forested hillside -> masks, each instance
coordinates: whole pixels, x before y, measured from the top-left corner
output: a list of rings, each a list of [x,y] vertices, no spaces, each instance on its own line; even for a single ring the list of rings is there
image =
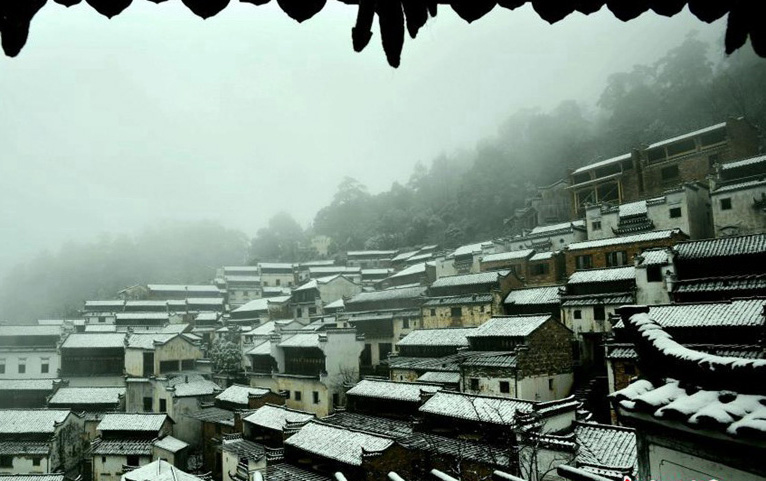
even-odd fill
[[[309,232],[296,232],[296,223],[283,213],[267,228],[261,230],[253,241],[252,254],[255,259],[291,259],[296,251],[295,245],[311,235],[322,234],[334,238],[336,250],[392,248],[433,243],[451,246],[503,234],[504,222],[536,186],[549,184],[565,176],[568,169],[627,152],[641,143],[650,143],[723,121],[729,116],[745,116],[761,130],[766,126],[766,62],[754,55],[749,46],[728,58],[711,61],[710,46],[691,35],[679,46],[670,50],[654,65],[637,65],[630,71],[611,74],[597,105],[583,105],[575,100],[565,100],[549,112],[533,109],[522,110],[512,115],[500,126],[496,135],[479,142],[473,151],[435,158],[429,166],[417,164],[408,181],[394,184],[388,191],[374,195],[353,178],[343,179],[331,204],[319,210]]]

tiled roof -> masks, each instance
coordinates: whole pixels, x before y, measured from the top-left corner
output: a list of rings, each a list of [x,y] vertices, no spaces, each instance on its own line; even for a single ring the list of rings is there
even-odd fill
[[[85,348],[124,348],[126,335],[123,333],[74,333],[69,335],[62,345],[61,348],[76,348],[80,349]]]
[[[319,275],[347,274],[361,274],[361,267],[333,266],[329,266],[309,267],[309,272],[312,277]]]
[[[533,402],[516,399],[478,396],[444,391],[439,391],[419,408],[419,412],[470,421],[504,425],[511,424],[517,411],[523,412],[532,411]]]
[[[356,295],[346,302],[347,305],[362,302],[372,302],[405,299],[420,298],[425,292],[427,288],[418,286],[419,287],[415,287],[396,289],[390,289],[379,291],[363,292]]]
[[[233,403],[247,405],[249,401],[249,396],[260,397],[271,392],[269,389],[263,388],[246,386],[242,385],[234,384],[225,389],[225,390],[216,396],[216,400]]]
[[[168,435],[154,442],[154,445],[159,448],[171,452],[177,452],[189,446],[186,442],[176,438]]]
[[[585,220],[575,220],[577,221],[566,222],[543,226],[536,226],[524,237],[542,237],[565,231],[568,232],[574,229],[585,229]]]
[[[155,346],[155,342],[159,344],[165,344],[179,334],[173,333],[153,333],[147,334],[141,333],[139,334],[132,334],[128,339],[128,348],[143,349],[152,350]]]
[[[37,409],[28,410],[20,409],[0,409],[0,434],[48,433],[54,433],[57,424],[64,422],[71,410]]]
[[[481,258],[481,262],[484,263],[506,261],[525,259],[529,257],[534,254],[534,250],[530,249],[522,250],[512,251],[488,255]]]
[[[48,402],[53,405],[60,404],[72,405],[91,404],[118,404],[121,397],[125,395],[126,391],[125,387],[65,387],[58,390]]]
[[[621,237],[607,238],[580,242],[569,244],[566,249],[572,251],[619,245],[663,240],[672,238],[675,235],[681,234],[681,229],[673,229],[669,230],[663,230],[647,232],[639,234]]]
[[[461,363],[461,366],[480,367],[503,368],[515,368],[517,365],[518,356],[514,353],[507,352],[503,353],[481,352],[475,352]]]
[[[625,266],[619,267],[595,269],[579,270],[574,272],[567,281],[568,285],[591,283],[613,282],[616,281],[635,280],[635,266]]]
[[[233,313],[256,312],[263,312],[268,311],[269,303],[280,303],[290,299],[290,296],[276,296],[278,297],[261,298],[250,301],[236,309],[232,311]]]
[[[265,476],[265,481],[332,481],[336,478],[330,478],[330,477],[318,474],[312,471],[308,471],[289,464],[267,465]]]
[[[539,252],[534,254],[529,260],[530,262],[539,261],[543,261],[551,259],[558,252],[548,251],[546,252]]]
[[[430,297],[423,305],[424,307],[435,306],[448,306],[453,305],[476,304],[484,304],[492,302],[493,298],[492,294],[475,294],[471,295],[463,295],[439,297]]]
[[[159,432],[165,422],[169,417],[165,414],[122,414],[110,413],[105,415],[103,419],[96,428],[100,431],[144,431]]]
[[[237,439],[235,440],[226,440],[222,443],[221,448],[224,451],[232,453],[236,455],[238,459],[241,458],[246,458],[250,460],[258,460],[264,457],[266,453],[264,446],[255,442],[243,439]]]
[[[296,433],[284,441],[284,445],[294,447],[326,458],[335,460],[348,465],[361,466],[362,462],[363,452],[381,452],[392,446],[394,442],[391,438],[354,431],[313,421],[305,425]]]
[[[586,306],[599,305],[623,305],[632,304],[636,301],[631,293],[608,293],[606,294],[578,295],[562,296],[562,307]]]
[[[376,321],[385,320],[392,320],[395,314],[395,311],[367,311],[363,312],[359,312],[351,313],[348,319],[349,322]]]
[[[417,432],[406,438],[397,441],[409,450],[416,450],[435,453],[446,456],[452,459],[468,461],[475,461],[486,465],[507,468],[511,462],[508,449],[494,446],[484,443],[462,439],[458,439],[426,433]],[[496,479],[505,479],[499,477]]]
[[[279,431],[283,430],[287,422],[294,423],[300,423],[308,421],[314,418],[313,414],[303,412],[290,409],[283,406],[277,406],[269,404],[265,404],[243,420],[258,426]]]
[[[320,344],[318,333],[311,332],[313,333],[300,333],[292,335],[279,343],[279,347],[298,347],[303,348],[314,347],[319,348]]]
[[[581,172],[592,170],[607,165],[609,165],[616,162],[620,162],[626,160],[631,159],[631,154],[630,153],[610,158],[589,164],[579,168],[573,171],[572,174],[577,174]]]
[[[637,464],[636,433],[634,429],[623,427],[602,424],[577,422],[575,426],[575,437],[578,447],[576,463],[581,467],[589,466],[595,468],[620,471],[625,471],[625,474],[633,474]]]
[[[436,383],[452,384],[456,384],[460,382],[460,376],[459,372],[447,372],[429,371],[424,373],[417,378],[417,382]]]
[[[501,270],[499,271],[495,271],[480,273],[442,277],[433,282],[431,286],[433,288],[451,287],[460,286],[491,284],[498,282],[502,278],[506,276],[511,271],[505,270]]]
[[[163,460],[158,460],[144,466],[124,474],[121,480],[128,481],[143,481],[147,480],[156,481],[203,481],[203,479],[185,472],[177,468],[171,464]]]
[[[0,481],[65,481],[64,474],[0,474]]]
[[[512,290],[505,299],[504,303],[518,305],[536,305],[545,304],[554,305],[559,303],[559,291],[562,286],[557,286],[539,287]]]
[[[269,335],[273,333],[276,329],[277,324],[273,321],[269,321],[253,328],[249,331],[245,332],[245,335]]]
[[[125,300],[89,300],[84,303],[86,308],[97,308],[101,309],[106,308],[113,308],[117,309],[122,310],[126,302]]]
[[[726,163],[720,165],[720,170],[725,171],[758,164],[762,163],[766,163],[766,155],[760,155],[744,159]]]
[[[402,369],[420,371],[455,372],[459,372],[459,363],[466,357],[462,352],[451,356],[434,358],[426,357],[410,357],[396,356],[389,359],[388,364],[391,369]]]
[[[84,331],[85,333],[108,332],[117,332],[117,326],[113,324],[93,324],[89,325],[86,325]]]
[[[440,390],[442,387],[406,382],[382,381],[369,380],[363,379],[347,392],[348,395],[371,398],[395,400],[395,401],[420,402],[422,393],[433,393]]]
[[[419,252],[417,251],[410,251],[408,252],[404,252],[397,255],[392,258],[392,262],[403,261],[417,254]]]
[[[675,245],[674,249],[677,254],[676,259],[681,261],[690,260],[697,260],[745,255],[760,254],[766,253],[766,234],[754,234],[752,235],[725,237],[703,240],[682,242]]]
[[[271,342],[268,340],[255,345],[252,349],[246,352],[249,355],[271,355]]]
[[[189,382],[182,382],[173,385],[174,390],[172,395],[175,397],[186,397],[209,396],[221,392],[221,388],[214,382],[206,379],[199,379],[191,380],[190,378]]]
[[[659,265],[664,265],[670,262],[669,258],[669,254],[668,250],[664,248],[658,249],[649,249],[643,252],[636,257],[640,260],[639,266]]]
[[[29,390],[40,391],[52,391],[54,379],[0,379],[0,391],[25,391]]]
[[[487,337],[525,337],[529,335],[551,318],[550,315],[541,315],[537,316],[503,316],[493,317],[465,336],[470,338]]]
[[[53,336],[57,337],[60,336],[62,331],[60,326],[52,325],[0,325],[0,337],[9,336]]]
[[[710,194],[713,195],[729,192],[740,190],[762,187],[766,186],[766,179],[760,178],[761,179],[744,180],[746,181],[728,183],[724,185],[717,186]]]
[[[341,298],[337,300],[327,304],[324,309],[340,309],[344,308],[344,300]]]
[[[765,322],[762,314],[766,299],[736,299],[731,301],[708,303],[654,305],[649,307],[649,316],[657,323],[664,328],[691,328],[725,326],[730,327],[755,327],[764,326]],[[625,326],[620,320],[614,327],[620,328]]]
[[[673,286],[673,292],[678,293],[709,292],[746,291],[766,291],[766,274],[761,274],[757,275],[734,276],[720,277],[714,277],[676,281]]]
[[[150,291],[166,291],[177,292],[181,291],[192,292],[209,292],[218,294],[220,291],[215,285],[183,285],[161,284],[150,284],[147,286]]]
[[[98,439],[92,443],[91,450],[92,454],[97,455],[136,455],[151,456],[153,451],[153,443],[151,439],[141,440],[126,439],[114,440],[108,440]]]
[[[261,282],[261,277],[258,275],[226,275],[225,279],[227,283],[249,283],[256,284]]]
[[[640,201],[632,202],[619,205],[618,209],[619,217],[631,217],[639,215],[647,215],[647,203],[644,199]]]
[[[49,455],[52,446],[51,442],[42,441],[14,440],[0,440],[0,455],[8,455],[12,456],[17,455]],[[7,476],[0,473],[0,480],[4,481],[9,480],[14,480],[14,476]],[[31,475],[17,475],[22,477]]]
[[[186,414],[186,416],[205,422],[210,422],[232,426],[234,426],[235,414],[231,411],[215,407],[208,407]]]
[[[357,257],[361,256],[363,257],[367,257],[369,256],[374,257],[393,256],[397,254],[398,250],[365,250],[361,251],[348,251],[346,256]]]
[[[456,249],[453,254],[454,256],[458,256],[482,253],[484,247],[489,248],[493,246],[493,243],[490,241],[482,242],[471,244],[461,246]]]
[[[322,419],[322,423],[358,430],[374,434],[379,434],[396,439],[400,439],[411,435],[413,431],[411,422],[391,419],[383,417],[354,413],[346,411],[340,411]]]
[[[392,278],[396,278],[408,276],[410,275],[421,274],[426,272],[426,263],[418,263],[410,266],[390,276]]]
[[[728,357],[735,357],[745,359],[763,359],[766,355],[766,351],[758,345],[748,345],[708,344],[684,344],[685,347],[717,356]],[[638,355],[636,349],[632,344],[625,345],[621,345],[608,346],[608,353],[607,358],[617,360],[628,360],[637,359]]]
[[[168,313],[158,312],[122,312],[115,315],[116,320],[169,320],[170,315]]]
[[[443,328],[441,329],[421,329],[412,331],[396,344],[399,346],[469,346],[467,336],[477,328]]]

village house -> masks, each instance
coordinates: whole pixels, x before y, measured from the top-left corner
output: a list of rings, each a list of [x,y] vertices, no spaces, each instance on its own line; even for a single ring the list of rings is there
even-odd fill
[[[390,267],[392,269],[395,271],[399,271],[407,266],[407,260],[412,257],[418,254],[419,250],[409,251],[401,252],[395,256],[391,258]]]
[[[268,403],[271,404],[280,404],[284,402],[284,397],[268,389],[236,384],[232,384],[215,397],[215,403],[217,407],[230,410],[252,410],[257,409]]]
[[[350,267],[358,267],[363,269],[376,268],[386,268],[391,266],[391,259],[399,252],[396,250],[368,250],[366,251],[348,251],[346,254],[346,264]]]
[[[161,284],[149,284],[147,287],[146,299],[165,300],[184,300],[188,298],[201,297],[205,298],[216,297],[224,297],[225,292],[214,285],[183,285]]]
[[[87,324],[115,324],[115,313],[124,311],[126,299],[120,299],[118,300],[91,300],[85,301],[82,316]]]
[[[481,294],[470,294],[428,298],[421,308],[423,322],[422,329],[433,329],[449,327],[472,327],[480,325],[485,322],[493,316],[501,313],[493,293],[485,293]]]
[[[261,287],[293,287],[296,283],[296,278],[293,264],[289,263],[260,263],[258,264],[260,275]]]
[[[671,248],[648,249],[635,257],[636,303],[648,305],[670,303],[671,299],[670,291],[675,277],[675,268],[672,261],[672,252]]]
[[[627,266],[602,269],[594,269],[577,271],[570,277],[561,296],[561,322],[574,333],[579,345],[575,352],[575,359],[581,366],[604,366],[603,345],[606,334],[613,330],[609,318],[620,306],[634,303],[635,289],[635,266]]]
[[[715,237],[761,233],[766,231],[766,166],[766,156],[761,155],[742,160],[723,164],[716,165],[716,174],[711,181],[711,192],[710,199],[715,233]]]
[[[362,291],[361,286],[342,275],[332,276],[312,279],[292,290],[291,307],[294,318],[307,320],[324,314],[323,306],[339,299],[350,298]]]
[[[315,267],[331,267],[335,265],[335,259],[326,259],[324,260],[318,260],[302,262],[294,264],[294,268],[297,281],[298,284],[302,284],[307,280],[311,278],[309,271],[310,268]]]
[[[409,266],[387,277],[380,282],[381,288],[386,289],[393,287],[417,285],[426,285],[429,281],[435,279],[435,268],[433,268],[430,277],[427,262],[421,262]]]
[[[170,315],[166,312],[122,312],[115,314],[115,324],[118,328],[137,327],[153,327],[160,328],[170,323]]]
[[[57,349],[62,336],[62,329],[58,326],[24,325],[0,325],[0,379],[41,379],[58,377],[58,372],[60,364],[60,356]]]
[[[126,333],[74,333],[69,335],[60,347],[61,359],[60,377],[68,379],[71,386],[119,386],[124,384]]]
[[[0,379],[0,409],[17,408],[43,408],[46,406],[48,397],[50,397],[60,385],[60,380],[56,379]]]
[[[359,357],[364,348],[364,343],[354,329],[329,329],[320,332],[302,331],[283,331],[276,333],[268,346],[274,367],[269,376],[254,374],[250,379],[250,384],[255,387],[264,387],[284,394],[287,407],[317,414],[319,416],[326,415],[343,402],[344,384],[357,381],[359,374]]]
[[[277,296],[279,297],[264,298],[253,300],[231,311],[228,323],[234,324],[256,326],[264,323],[272,319],[283,319],[289,317],[289,308],[290,296]]]
[[[766,478],[766,465],[762,462],[763,416],[766,399],[763,382],[753,382],[765,377],[763,360],[716,356],[682,345],[656,321],[648,306],[625,306],[620,313],[622,322],[631,334],[637,353],[641,378],[610,396],[620,423],[636,428],[638,458],[638,479],[722,479],[735,481]],[[704,314],[695,318],[703,322],[710,318]]]
[[[636,149],[629,153],[584,166],[570,173],[570,191],[572,195],[572,218],[584,218],[586,205],[608,202],[621,204],[659,195],[665,190],[685,182],[705,181],[716,163],[725,163],[757,154],[758,148],[758,132],[743,118],[735,119]]]
[[[506,297],[504,301],[504,314],[513,315],[549,314],[557,319],[561,316],[560,312],[561,308],[560,293],[563,287],[562,285],[552,285],[554,286],[524,288],[511,290]]]
[[[421,376],[429,372],[454,373],[459,373],[459,361],[463,356],[458,352],[468,348],[469,344],[466,336],[476,328],[442,328],[440,329],[421,329],[412,331],[396,344],[398,354],[389,358],[388,366],[389,366],[391,380],[414,382]]]
[[[402,418],[406,419],[417,414],[420,406],[430,395],[442,389],[442,386],[422,383],[402,382],[383,380],[363,379],[346,392],[346,409],[355,413],[366,414],[394,418]]]
[[[267,463],[266,449],[261,445],[248,440],[244,439],[241,433],[232,433],[234,434],[223,435],[220,448],[222,454],[221,463],[222,481],[248,481],[255,478],[257,474],[262,476],[266,469]]]
[[[407,287],[393,288],[380,291],[362,292],[344,302],[346,312],[374,311],[378,310],[399,309],[418,309],[425,300],[426,287],[416,286],[418,287]]]
[[[635,256],[648,248],[669,247],[689,237],[678,229],[660,231],[654,231],[621,237],[592,240],[570,244],[565,251],[567,274],[571,276],[577,270],[633,265]]]
[[[548,251],[536,253],[529,258],[526,268],[526,273],[524,277],[524,284],[527,286],[546,286],[559,284],[563,282],[566,276],[565,263],[565,257],[563,251]]]
[[[392,274],[394,270],[390,268],[372,268],[368,269],[361,269],[361,285],[364,287],[373,287],[377,285],[386,278]]]
[[[528,261],[536,251],[530,249],[518,250],[486,255],[480,258],[480,272],[503,270],[508,270],[514,272],[517,277],[523,278],[526,274]]]
[[[551,225],[537,226],[530,231],[510,238],[505,241],[505,250],[509,251],[513,251],[533,249],[537,252],[556,251],[564,249],[568,245],[574,243],[583,241],[587,239],[587,231],[584,220],[574,220]]]
[[[58,389],[50,398],[48,402],[48,407],[55,409],[70,409],[77,412],[90,411],[124,411],[125,405],[125,395],[126,391],[125,387],[67,387],[66,386]]]
[[[235,434],[242,431],[241,420],[239,416],[240,423],[238,428],[236,422],[238,417],[234,412],[226,409],[222,409],[215,406],[204,406],[199,410],[188,414],[187,417],[193,419],[199,423],[200,440],[198,447],[202,452],[202,464],[205,470],[211,471],[218,480],[222,472],[222,464],[221,443],[224,435]]]
[[[485,255],[496,253],[498,248],[493,241],[487,241],[460,246],[451,254],[451,256],[456,274],[478,273],[480,270],[480,258]]]
[[[166,334],[157,333],[147,334],[141,334],[129,335],[125,351],[125,372],[128,376],[141,377],[160,376],[164,374],[185,371],[193,371],[195,367],[195,361],[204,357],[199,341],[187,334],[170,333]]]
[[[536,188],[533,194],[526,198],[524,202],[524,207],[516,209],[512,217],[504,221],[506,226],[515,233],[530,230],[538,226],[542,226],[561,223],[570,220],[571,205],[571,196],[568,190],[569,180],[565,178],[557,181],[550,185]]]
[[[342,317],[348,325],[356,329],[357,333],[364,336],[364,349],[361,354],[359,361],[362,374],[369,374],[375,372],[373,368],[386,361],[390,353],[396,353],[396,343],[402,337],[421,326],[421,311],[417,309],[389,309],[387,310],[365,311],[348,312]]]
[[[569,395],[573,382],[572,332],[551,315],[531,315],[527,316],[496,316],[466,335],[470,350],[476,354],[460,362],[461,392],[540,401],[547,401],[564,398]]]
[[[79,469],[84,450],[82,417],[68,410],[50,409],[1,409],[0,414],[0,474],[50,473],[61,472],[73,478],[80,474]]]
[[[258,266],[226,266],[219,270],[218,277],[218,287],[226,290],[226,298],[229,305],[235,308],[262,296],[260,273]]]
[[[243,418],[243,438],[256,442],[270,448],[281,448],[286,435],[285,431],[290,431],[295,426],[301,425],[315,418],[314,414],[292,409],[281,405],[265,404]]]
[[[512,272],[508,270],[501,270],[488,272],[442,277],[433,282],[427,291],[429,297],[453,296],[460,295],[485,294],[488,293],[496,294],[498,306],[501,304],[501,299],[513,288],[523,287],[517,276]]]
[[[143,481],[150,479],[153,481],[206,481],[205,479],[189,474],[174,466],[170,463],[162,459],[159,459],[141,467],[124,473],[119,481]]]
[[[586,224],[588,231],[588,240],[594,240],[676,228],[689,235],[690,239],[697,239],[713,237],[713,222],[710,206],[710,195],[707,187],[699,182],[682,184],[676,188],[666,191],[660,196],[617,205],[612,203],[592,204],[586,207]]]
[[[692,302],[720,300],[752,296],[766,296],[766,277],[761,266],[766,265],[766,233],[684,242],[679,243],[673,247],[671,259],[675,270],[675,277],[671,278],[669,290],[675,302]]]

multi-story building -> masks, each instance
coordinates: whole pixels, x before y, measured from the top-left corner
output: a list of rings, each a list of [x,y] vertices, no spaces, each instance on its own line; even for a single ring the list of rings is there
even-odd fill
[[[512,237],[506,240],[505,245],[507,251],[513,251],[533,249],[537,252],[556,251],[563,249],[570,244],[583,241],[587,239],[587,232],[584,220],[576,220],[550,225],[538,226],[523,234]]]
[[[191,371],[195,369],[195,361],[204,357],[199,341],[187,334],[179,333],[154,333],[150,334],[133,334],[129,336],[125,350],[125,373],[132,377],[142,377],[161,376],[168,373],[175,373],[183,371]]]
[[[477,243],[465,245],[458,247],[451,255],[454,270],[458,274],[478,273],[480,270],[480,258],[485,255],[497,253],[498,247],[493,241],[485,241]]]
[[[504,303],[505,313],[511,315],[524,315],[533,314],[550,313],[553,317],[560,318],[560,311],[561,305],[560,294],[564,285],[555,285],[553,286],[537,287],[518,289],[512,290],[506,297]]]
[[[224,297],[225,292],[214,285],[182,285],[160,284],[147,284],[146,299],[167,300],[175,299],[176,300],[181,300],[194,297],[203,297],[207,298],[214,297]]]
[[[397,255],[398,251],[396,250],[368,250],[366,251],[350,251],[346,253],[347,261],[347,265],[350,267],[359,267],[363,269],[374,268],[385,268],[390,267],[392,258]]]
[[[258,264],[260,276],[261,287],[293,287],[296,283],[295,270],[293,264],[289,263],[260,263]]]
[[[58,377],[58,371],[60,364],[60,354],[56,351],[62,336],[62,327],[53,325],[21,325],[17,326],[3,325],[0,328],[0,379],[41,379]]]
[[[118,386],[124,384],[124,378],[126,333],[74,333],[69,335],[60,347],[61,359],[60,377],[68,379],[72,386]]]
[[[711,201],[714,227],[716,236],[742,235],[766,232],[766,156],[762,155],[738,161],[717,165],[716,175],[711,182]]]
[[[362,290],[361,286],[342,275],[334,275],[336,276],[325,277],[312,279],[292,290],[291,307],[294,318],[307,320],[324,314],[324,305],[328,304],[339,299],[350,298],[361,292]]]

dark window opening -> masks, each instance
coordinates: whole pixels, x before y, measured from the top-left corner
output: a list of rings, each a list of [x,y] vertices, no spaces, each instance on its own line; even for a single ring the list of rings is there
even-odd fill
[[[41,365],[41,373],[46,374],[44,373],[49,373],[49,363],[46,361],[44,361]]]
[[[140,463],[138,455],[127,455],[126,460],[126,464],[129,466],[139,466]]]
[[[508,381],[500,381],[499,384],[499,389],[500,393],[510,393],[510,385]]]
[[[601,230],[602,226],[602,225],[601,221],[593,221],[592,224],[592,230]]]
[[[648,266],[646,270],[647,274],[647,282],[662,282],[662,277],[661,266],[655,265],[651,265],[653,266]]]
[[[706,146],[726,141],[726,129],[720,129],[714,131],[703,134],[700,137],[700,141],[703,146]]]
[[[661,169],[661,179],[664,181],[672,181],[678,179],[680,175],[679,169],[677,165],[671,165]]]
[[[626,251],[617,251],[613,252],[608,252],[606,255],[606,262],[608,267],[617,267],[626,265],[628,262],[628,255]]]
[[[167,400],[165,399],[160,399],[159,402],[159,410],[162,414],[163,413],[167,412]]]
[[[686,153],[692,151],[696,149],[696,145],[695,140],[692,138],[673,143],[667,146],[667,150],[668,156],[672,156],[681,154]]]
[[[672,218],[680,218],[682,215],[682,209],[679,207],[674,207],[669,210],[669,217]]]
[[[655,162],[663,160],[665,157],[665,153],[664,148],[658,148],[647,151],[647,157],[649,162]]]
[[[578,309],[579,310],[574,310],[573,315],[574,319],[582,319],[582,311]]]
[[[576,269],[588,269],[593,267],[593,262],[592,255],[582,255],[576,257]]]
[[[604,306],[594,306],[593,311],[595,320],[605,320],[606,318],[605,310]]]
[[[313,403],[315,404],[319,404],[320,400],[319,393],[318,391],[313,391]]]
[[[402,327],[403,329],[407,329],[411,326],[409,324],[409,320],[408,318],[404,318],[402,322]]]
[[[436,314],[436,310],[432,308],[431,310],[430,308],[430,314],[431,316],[435,316]]]
[[[302,399],[302,392],[300,391],[295,391],[294,394],[294,399],[297,401],[301,401]]]
[[[452,307],[451,310],[451,316],[454,317],[461,317],[462,315],[462,308],[460,307]]]
[[[34,457],[32,460],[33,467],[34,466],[40,466],[41,464],[41,458],[37,457]]]
[[[548,388],[551,392],[554,388],[554,380],[555,379],[551,378],[549,379],[548,380]]]
[[[636,372],[635,365],[626,363],[625,365],[624,363],[624,373],[627,375],[631,376],[636,374]]]
[[[732,208],[732,199],[730,198],[724,198],[720,199],[720,206],[721,210],[731,210]]]
[[[144,397],[143,400],[143,411],[146,412],[152,412],[153,410],[153,398],[151,397]]]
[[[550,268],[548,263],[537,263],[539,264],[535,264],[531,265],[532,275],[547,275],[549,272]]]
[[[475,378],[471,378],[470,381],[470,389],[474,391],[478,391],[479,389],[479,379]]]

